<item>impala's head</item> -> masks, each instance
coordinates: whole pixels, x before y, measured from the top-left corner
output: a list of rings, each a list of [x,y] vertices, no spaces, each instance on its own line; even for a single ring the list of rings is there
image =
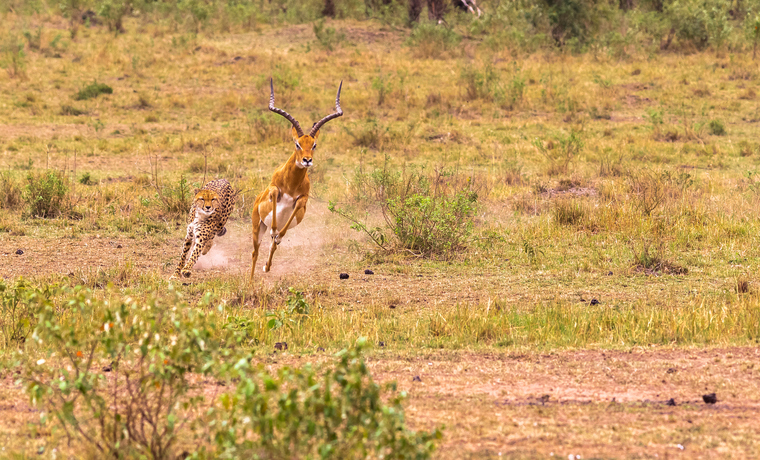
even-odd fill
[[[212,190],[202,189],[196,194],[193,202],[197,212],[201,217],[206,218],[212,214],[220,204],[218,193]]]
[[[317,139],[319,135],[319,131],[316,131],[313,135],[309,134],[304,134],[300,135],[294,126],[292,129],[292,133],[295,144],[296,152],[296,166],[299,168],[309,168],[313,163],[313,154],[317,147]]]
[[[320,128],[327,122],[335,118],[342,116],[343,112],[340,106],[340,94],[342,87],[342,81],[341,81],[336,98],[336,112],[325,117],[314,124],[308,133],[304,133],[298,121],[285,111],[274,106],[274,97],[273,82],[270,77],[270,99],[269,110],[281,115],[290,121],[293,126],[292,133],[296,149],[295,155],[296,159],[296,166],[300,168],[309,168],[313,163],[313,152],[317,147],[317,140]]]

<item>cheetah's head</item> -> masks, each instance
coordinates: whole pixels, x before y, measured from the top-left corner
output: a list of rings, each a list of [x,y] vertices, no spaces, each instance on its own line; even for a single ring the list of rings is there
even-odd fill
[[[196,195],[194,199],[194,203],[197,213],[204,218],[210,216],[216,209],[220,203],[218,194],[214,191],[206,189],[201,189]]]

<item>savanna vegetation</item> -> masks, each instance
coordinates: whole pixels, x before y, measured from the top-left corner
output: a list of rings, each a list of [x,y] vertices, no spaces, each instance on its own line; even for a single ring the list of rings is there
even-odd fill
[[[760,3],[751,0],[603,1],[572,0],[480,1],[480,15],[444,1],[296,1],[0,0],[0,396],[0,458],[474,458],[714,456],[758,456],[760,301],[757,274],[760,263],[760,108],[758,104]],[[274,258],[273,271],[248,282],[252,202],[293,149],[288,121],[267,111],[271,76],[280,106],[307,125],[331,112],[341,79],[344,116],[321,129],[306,220],[288,234]],[[181,250],[187,210],[195,190],[214,178],[227,178],[240,193],[228,229],[188,280],[169,280]],[[715,392],[719,404],[706,406],[700,395]]]

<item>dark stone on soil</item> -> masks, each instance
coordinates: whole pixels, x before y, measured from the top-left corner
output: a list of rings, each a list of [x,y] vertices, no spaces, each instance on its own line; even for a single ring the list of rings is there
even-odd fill
[[[415,382],[420,382],[423,380],[419,377],[421,376],[415,376],[412,381]]]
[[[280,351],[286,350],[288,349],[288,345],[287,342],[276,342],[274,346],[275,350],[282,350]]]
[[[117,244],[116,248],[118,249],[122,248],[122,245],[121,244]]]
[[[24,253],[25,252],[21,249],[17,249],[17,251],[15,253],[18,255],[23,255]]]
[[[325,349],[322,347],[318,347],[317,350],[319,352],[325,352]]]
[[[672,374],[677,372],[677,369],[675,368],[668,368],[667,371],[668,374]]]
[[[611,272],[610,270],[607,274],[608,276],[612,276],[613,274],[612,270]]]
[[[112,365],[109,364],[109,365],[102,368],[102,371],[105,372],[111,372],[112,370]]]
[[[347,279],[349,278],[349,274],[345,273],[341,273],[340,272],[339,277],[342,280]]]
[[[385,343],[384,341],[380,341],[378,344],[378,346],[382,348],[383,347],[385,347]]]
[[[590,301],[590,305],[595,306],[593,305],[598,305],[600,302],[596,299],[595,298]]]
[[[365,269],[364,274],[369,275],[373,275],[374,273],[373,271],[369,269]]]
[[[707,404],[715,404],[717,401],[716,393],[709,393],[711,394],[706,394],[702,396],[703,401]]]
[[[677,405],[674,399],[675,398],[670,398],[666,403],[667,406],[675,406]]]
[[[390,305],[389,308],[391,309],[395,309],[396,307],[396,305]]]

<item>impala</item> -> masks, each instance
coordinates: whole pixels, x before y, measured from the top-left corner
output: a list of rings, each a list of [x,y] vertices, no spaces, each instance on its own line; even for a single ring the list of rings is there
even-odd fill
[[[274,92],[272,79],[270,77],[270,97],[269,110],[285,117],[292,125],[292,133],[295,144],[295,150],[288,160],[274,172],[270,185],[256,199],[252,214],[252,231],[253,243],[252,264],[250,280],[253,280],[260,244],[268,227],[272,241],[267,263],[263,267],[264,273],[270,270],[274,253],[288,230],[301,222],[305,214],[310,188],[310,182],[307,172],[313,163],[313,152],[317,147],[318,130],[327,122],[344,114],[340,106],[340,96],[342,80],[338,90],[335,104],[336,112],[323,118],[314,124],[307,134],[304,133],[298,121],[285,111],[274,106]]]

